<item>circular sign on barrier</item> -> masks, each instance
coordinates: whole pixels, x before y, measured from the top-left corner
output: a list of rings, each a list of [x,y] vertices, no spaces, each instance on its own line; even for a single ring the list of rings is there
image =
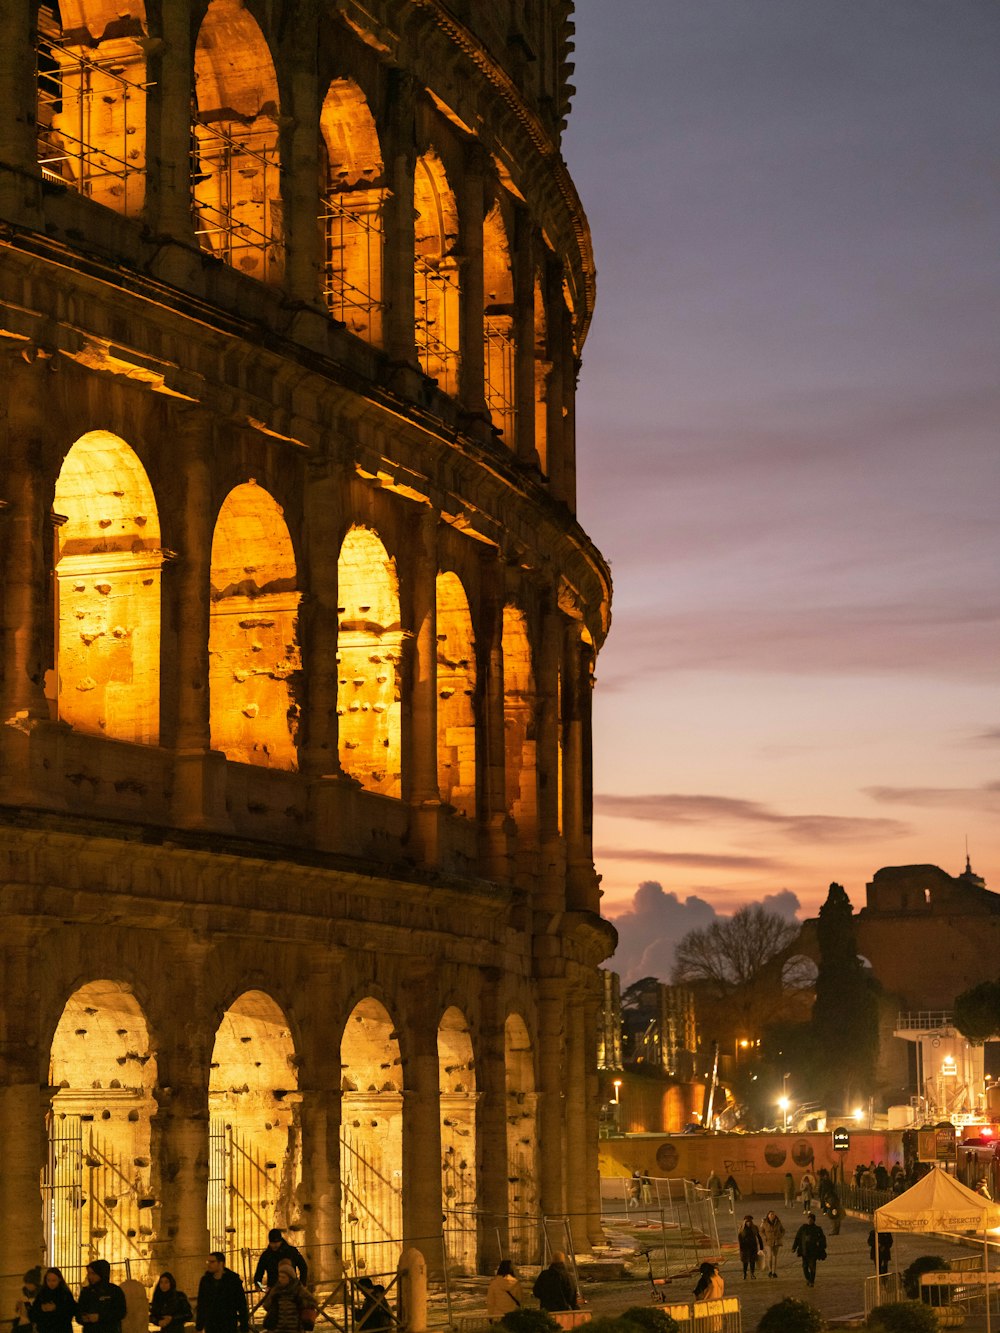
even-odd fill
[[[656,1162],[658,1167],[668,1174],[672,1173],[676,1168],[679,1158],[678,1151],[672,1143],[667,1142],[660,1145],[656,1152]]]
[[[764,1157],[767,1164],[773,1168],[777,1168],[781,1166],[785,1163],[787,1155],[786,1148],[775,1142],[767,1143],[764,1149]]]
[[[793,1161],[800,1167],[805,1167],[811,1164],[814,1158],[813,1148],[809,1141],[804,1139],[799,1139],[793,1147],[792,1152]]]

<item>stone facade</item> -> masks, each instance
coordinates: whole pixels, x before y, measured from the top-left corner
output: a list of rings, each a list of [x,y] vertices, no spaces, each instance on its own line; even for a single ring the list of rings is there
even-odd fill
[[[52,7],[16,0],[0,13],[0,888],[3,1006],[0,1022],[0,1211],[7,1233],[0,1307],[7,1310],[26,1267],[57,1261],[72,1282],[95,1255],[145,1278],[168,1266],[190,1292],[211,1244],[242,1268],[270,1225],[284,1226],[320,1276],[393,1268],[404,1238],[426,1249],[432,1270],[536,1260],[545,1217],[581,1251],[599,1236],[596,1029],[602,991],[597,965],[613,948],[592,863],[590,704],[595,657],[609,626],[610,573],[574,517],[574,389],[595,289],[587,223],[558,149],[569,98],[570,8],[566,0],[477,5],[418,0],[66,0]]]

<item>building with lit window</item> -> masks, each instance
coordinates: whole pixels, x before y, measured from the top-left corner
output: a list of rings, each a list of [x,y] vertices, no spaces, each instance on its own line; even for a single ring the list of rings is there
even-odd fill
[[[599,1236],[596,1028],[613,931],[601,918],[591,842],[591,697],[595,656],[609,627],[610,573],[575,518],[574,387],[595,293],[588,225],[558,147],[572,89],[570,0],[368,0],[58,0],[13,0],[0,10],[0,800],[2,1025],[0,1029],[0,1208],[8,1238],[5,1273],[56,1263],[72,1282],[93,1256],[144,1280],[168,1266],[190,1290],[210,1247],[241,1269],[277,1224],[309,1255],[315,1276],[392,1270],[404,1239],[426,1249],[432,1272],[538,1259],[545,1231],[581,1251]]]

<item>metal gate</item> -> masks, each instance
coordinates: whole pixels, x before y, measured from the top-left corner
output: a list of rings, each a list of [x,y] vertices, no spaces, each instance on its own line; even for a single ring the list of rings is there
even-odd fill
[[[380,1273],[394,1272],[398,1261],[399,1243],[397,1238],[403,1234],[402,1195],[399,1173],[393,1178],[385,1168],[376,1144],[352,1134],[350,1129],[341,1128],[341,1178],[344,1243],[352,1247],[357,1267],[363,1271]]]
[[[208,1220],[211,1248],[225,1253],[228,1266],[242,1272],[241,1254],[259,1254],[266,1247],[268,1230],[273,1226],[279,1190],[278,1165],[265,1160],[249,1140],[221,1117],[212,1116],[210,1124],[209,1147]]]

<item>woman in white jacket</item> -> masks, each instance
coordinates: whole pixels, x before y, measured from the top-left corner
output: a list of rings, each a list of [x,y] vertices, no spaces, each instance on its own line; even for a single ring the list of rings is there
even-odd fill
[[[489,1283],[486,1296],[486,1312],[489,1323],[497,1323],[507,1314],[523,1306],[523,1294],[520,1282],[515,1273],[512,1261],[504,1259],[500,1262],[496,1275]]]

